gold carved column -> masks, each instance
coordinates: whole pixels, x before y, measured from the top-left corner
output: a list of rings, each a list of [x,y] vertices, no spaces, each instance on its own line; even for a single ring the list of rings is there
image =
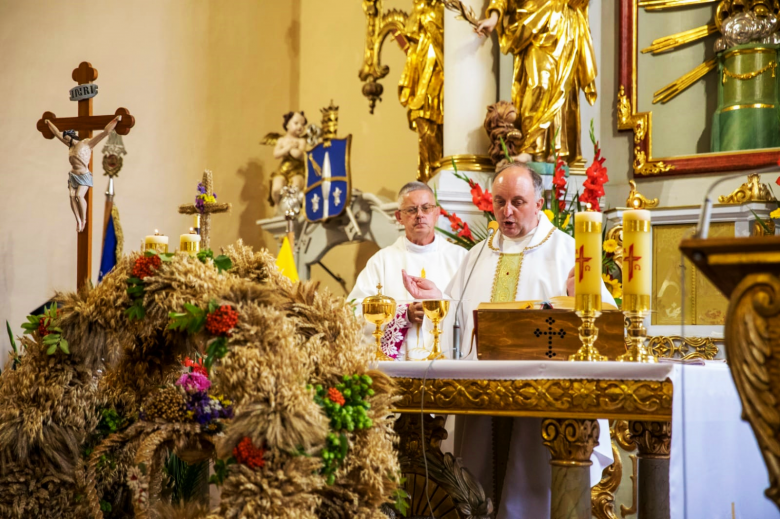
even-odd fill
[[[669,484],[669,474],[671,435],[671,422],[630,421],[628,433],[630,440],[634,441],[638,448],[638,519],[670,519]]]
[[[551,453],[552,476],[551,519],[591,519],[590,458],[594,448],[598,445],[599,429],[598,421],[593,419],[545,419],[542,423],[542,441]]]

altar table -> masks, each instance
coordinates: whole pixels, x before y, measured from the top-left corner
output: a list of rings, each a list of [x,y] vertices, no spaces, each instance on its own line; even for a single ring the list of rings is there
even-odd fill
[[[628,420],[639,450],[639,487],[638,498],[640,519],[669,519],[669,479],[668,474],[672,411],[673,385],[668,377],[674,369],[672,365],[607,362],[599,363],[579,363],[548,361],[442,361],[432,362],[380,362],[378,368],[394,378],[399,387],[400,398],[394,409],[401,413],[420,413],[423,400],[425,413],[481,415],[542,418],[540,434],[551,455],[551,519],[567,518],[590,519],[591,511],[589,466],[594,445],[598,444],[599,428],[595,419],[610,418]]]
[[[422,378],[427,378],[425,386],[425,411],[439,414],[479,414],[513,416],[592,418],[611,418],[657,422],[671,421],[673,425],[669,475],[670,514],[672,519],[732,519],[732,502],[736,519],[780,519],[780,512],[763,493],[768,486],[768,475],[754,436],[748,424],[741,420],[741,405],[727,365],[718,361],[705,362],[705,366],[671,364],[601,363],[579,363],[555,361],[441,361],[433,362],[379,362],[379,369],[396,379],[400,387],[401,400],[395,405],[399,413],[420,413]]]

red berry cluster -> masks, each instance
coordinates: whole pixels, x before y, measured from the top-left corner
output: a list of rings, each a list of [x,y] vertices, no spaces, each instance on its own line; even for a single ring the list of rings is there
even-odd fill
[[[240,442],[233,450],[233,455],[239,463],[247,465],[251,469],[259,468],[264,466],[264,462],[263,455],[266,450],[256,448],[249,437],[244,437]]]
[[[213,312],[207,315],[205,325],[207,330],[211,335],[218,336],[230,337],[230,331],[238,324],[238,314],[233,308],[228,305],[222,305]]]
[[[157,255],[153,255],[151,256],[143,256],[136,259],[132,272],[132,276],[142,280],[146,277],[152,275],[154,270],[158,269],[161,265],[161,258]]]
[[[39,321],[38,329],[38,333],[40,337],[44,337],[52,333],[48,329],[50,322],[50,318],[46,317],[41,317]]]
[[[345,399],[341,392],[335,387],[328,388],[327,396],[329,400],[342,406],[345,404]]]

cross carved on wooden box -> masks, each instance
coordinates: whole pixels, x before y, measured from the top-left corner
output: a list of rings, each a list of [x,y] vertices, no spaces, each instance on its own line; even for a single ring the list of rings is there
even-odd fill
[[[581,346],[578,329],[582,321],[573,311],[560,309],[544,310],[483,308],[477,309],[474,313],[477,353],[479,360],[568,360],[569,355],[574,354]],[[596,346],[602,354],[613,360],[619,355],[625,353],[624,324],[623,313],[615,310],[605,310],[596,321],[599,331]]]
[[[533,332],[537,338],[546,337],[548,345],[547,350],[544,355],[551,359],[557,356],[557,352],[553,351],[553,338],[557,336],[562,339],[566,336],[567,331],[559,327],[557,331],[552,327],[557,321],[551,316],[544,320],[548,324],[548,328],[545,332],[538,328]]]

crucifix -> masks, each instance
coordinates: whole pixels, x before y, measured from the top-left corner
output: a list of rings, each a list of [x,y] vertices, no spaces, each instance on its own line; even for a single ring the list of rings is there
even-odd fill
[[[216,196],[213,192],[213,178],[211,170],[205,170],[203,174],[202,181],[198,186],[199,193],[196,197],[196,203],[180,205],[178,212],[182,214],[195,215],[200,215],[200,221],[199,225],[203,249],[210,249],[210,224],[211,214],[224,213],[229,211],[232,207],[230,203],[216,203]]]
[[[97,91],[97,86],[84,88],[76,95],[87,98],[78,100],[78,117],[58,118],[51,112],[45,112],[36,127],[46,139],[58,138],[70,146],[77,140],[61,133],[55,134],[49,123],[57,129],[65,131],[70,130],[78,131],[78,140],[88,143],[92,136],[93,130],[103,129],[110,125],[117,116],[121,116],[121,120],[116,125],[116,132],[121,135],[127,135],[136,122],[125,107],[117,109],[114,115],[93,116],[93,98]],[[84,197],[86,204],[85,214],[81,228],[77,234],[77,288],[82,288],[91,278],[92,226],[92,190],[87,188]],[[87,62],[82,62],[72,73],[72,78],[79,85],[90,85],[98,78],[98,71]],[[71,172],[71,177],[89,177],[90,185],[93,164],[90,144],[88,149],[89,157],[86,165],[89,171],[89,175],[75,175]],[[73,187],[76,182],[69,180],[69,187],[74,190],[82,190],[88,185],[79,183]],[[83,153],[79,150],[72,158],[85,159],[87,147]]]
[[[593,258],[584,256],[584,245],[581,245],[576,257],[575,262],[578,266],[579,270],[579,281],[581,282],[583,279],[585,270],[590,270],[590,267],[585,265],[585,263],[590,261]]]
[[[628,262],[629,281],[633,280],[634,270],[641,270],[641,267],[638,261],[643,257],[634,255],[634,244],[632,243],[629,248],[629,254],[624,258],[624,262]]]

